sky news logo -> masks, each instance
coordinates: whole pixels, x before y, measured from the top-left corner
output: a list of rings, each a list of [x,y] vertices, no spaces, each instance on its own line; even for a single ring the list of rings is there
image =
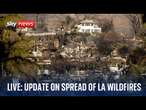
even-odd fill
[[[35,24],[34,20],[19,20],[16,22],[10,21],[6,23],[6,27],[12,27],[18,29],[31,28],[35,28]]]

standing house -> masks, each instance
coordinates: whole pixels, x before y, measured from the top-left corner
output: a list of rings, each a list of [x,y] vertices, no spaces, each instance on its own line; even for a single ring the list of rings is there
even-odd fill
[[[97,24],[97,23],[92,20],[85,20],[81,21],[79,25],[77,25],[78,32],[83,33],[101,33],[102,31],[102,30]]]

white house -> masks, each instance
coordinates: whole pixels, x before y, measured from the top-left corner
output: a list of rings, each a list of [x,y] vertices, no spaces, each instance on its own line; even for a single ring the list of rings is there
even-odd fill
[[[102,29],[96,24],[97,23],[92,20],[83,20],[83,22],[82,20],[78,26],[77,24],[78,32],[85,33],[97,33],[95,32],[100,33],[101,33]]]

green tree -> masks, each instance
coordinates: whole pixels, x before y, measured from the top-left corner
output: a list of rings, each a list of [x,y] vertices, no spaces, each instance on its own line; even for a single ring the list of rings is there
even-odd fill
[[[143,40],[143,45],[142,47],[138,47],[134,49],[133,50],[133,51],[129,53],[128,61],[126,62],[130,65],[129,72],[131,74],[138,75],[145,74],[146,72],[146,49],[145,51],[146,45],[146,29],[145,22],[141,28],[140,27],[138,34],[137,32],[137,37],[138,37]]]
[[[31,56],[31,54],[30,50],[32,49],[33,45],[33,41],[34,39],[32,37],[20,36],[19,35],[16,31],[9,29],[5,27],[5,24],[10,21],[16,22],[17,20],[22,19],[22,16],[21,16],[14,14],[10,14],[12,15],[7,15],[0,18],[0,64],[1,76],[4,71],[8,75],[25,76],[30,76],[35,75],[37,69],[37,65],[27,58]]]
[[[111,55],[109,54],[113,51],[112,44],[112,43],[106,40],[101,36],[101,37],[96,40],[95,42],[99,53],[104,56]]]
[[[120,55],[123,57],[128,56],[130,53],[130,48],[126,45],[123,45],[119,48],[118,49],[119,56]]]
[[[130,65],[129,70],[130,75],[131,74],[138,75],[146,73],[146,51],[142,48],[137,48],[135,49],[134,49],[132,53],[130,53],[127,63]]]

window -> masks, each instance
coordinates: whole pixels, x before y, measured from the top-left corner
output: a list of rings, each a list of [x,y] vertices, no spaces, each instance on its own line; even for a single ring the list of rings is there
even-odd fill
[[[97,29],[93,30],[96,32],[97,32]]]
[[[86,32],[90,32],[90,29],[87,29]]]
[[[95,24],[91,23],[90,26],[93,26]]]

